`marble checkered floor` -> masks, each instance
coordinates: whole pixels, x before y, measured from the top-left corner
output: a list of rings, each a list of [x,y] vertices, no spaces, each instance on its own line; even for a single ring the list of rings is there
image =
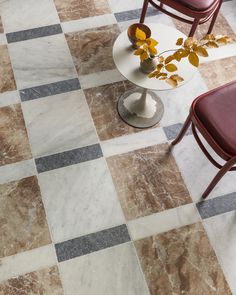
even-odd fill
[[[164,117],[157,126],[144,130],[135,129],[125,124],[119,117],[116,110],[117,100],[124,91],[135,87],[118,74],[112,59],[112,46],[118,34],[139,18],[142,0],[0,0],[0,267],[0,295],[185,295],[236,294],[236,173],[228,173],[217,186],[205,202],[201,202],[201,194],[217,171],[202,154],[189,131],[181,143],[169,155],[168,145],[181,128],[193,99],[207,90],[236,79],[236,44],[230,44],[217,50],[212,49],[210,56],[201,66],[194,79],[177,89],[159,93],[165,107]],[[224,1],[215,29],[215,34],[236,34],[236,0]],[[189,27],[149,8],[147,22],[160,22],[177,28],[188,34]],[[200,37],[207,29],[203,24],[196,34]]]

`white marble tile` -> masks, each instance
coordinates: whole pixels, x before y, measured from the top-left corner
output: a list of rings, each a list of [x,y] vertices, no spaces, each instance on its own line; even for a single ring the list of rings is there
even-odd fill
[[[17,91],[10,91],[2,93],[0,95],[0,107],[9,106],[7,105],[15,104],[20,102],[19,92]]]
[[[171,89],[167,91],[157,91],[158,96],[162,99],[165,108],[164,115],[160,123],[161,126],[166,126],[178,123],[184,122],[188,115],[191,104],[194,99],[201,94],[207,91],[207,87],[200,74],[197,70],[196,73],[193,78],[193,79],[188,82],[182,86],[175,89]]]
[[[57,260],[54,246],[51,244],[45,246],[28,251],[17,254],[0,259],[0,281],[4,281],[15,276],[23,275],[23,274],[27,273],[43,268],[49,267],[55,265],[57,262]]]
[[[236,294],[236,259],[235,255],[236,243],[236,226],[235,228],[236,220],[236,213],[234,210],[233,212],[227,213],[213,217],[204,221],[204,223],[208,236],[215,251],[219,261],[222,267],[227,281],[233,293]]]
[[[5,34],[0,34],[0,45],[8,44],[7,43],[7,42]]]
[[[197,222],[201,219],[196,208],[195,204],[188,204],[183,206],[167,210],[134,220],[128,222],[129,231],[133,240],[137,240],[164,232],[187,225]]]
[[[230,0],[232,1],[227,1],[223,3],[221,8],[221,12],[226,19],[230,25],[231,27],[234,31],[236,34],[236,0]]]
[[[51,83],[78,77],[72,60],[72,58],[67,43],[63,34],[59,34],[57,35],[51,36],[19,42],[9,44],[8,46],[12,64],[18,89],[21,89]]]
[[[148,129],[140,132],[127,135],[104,141],[101,142],[101,146],[105,157],[109,157],[118,154],[120,154],[139,149],[158,144],[162,143],[166,141],[167,141],[166,137],[162,128],[157,127],[157,128]]]
[[[12,181],[19,180],[23,178],[30,177],[28,176],[36,175],[36,170],[34,161],[31,159],[29,160],[23,161],[7,165],[3,166],[0,167],[0,184],[1,184]]]
[[[11,32],[40,27],[58,23],[60,23],[53,0],[42,0],[38,1],[32,0],[11,0],[9,1],[3,1],[1,5],[1,11],[2,21],[4,26],[5,32]]]
[[[199,147],[196,141],[192,135],[183,138],[181,142],[173,148],[174,157],[178,165],[191,196],[195,202],[200,200],[203,192],[204,192],[210,182],[219,170],[208,160]],[[207,198],[211,198],[234,192],[236,187],[235,185],[236,181],[236,172],[228,172],[221,180]],[[212,156],[221,164],[225,162],[217,156],[208,145],[207,145],[204,140],[204,144]]]
[[[84,30],[98,27],[102,26],[111,25],[117,23],[116,19],[114,15],[115,14],[106,14],[104,15],[96,16],[82,19],[65,22],[64,21],[61,25],[64,33],[65,33]]]
[[[125,78],[120,74],[118,70],[109,70],[101,72],[85,75],[79,75],[79,79],[80,83],[82,89],[86,89],[103,85],[125,80]]]
[[[53,236],[54,242],[59,242],[87,234],[124,223],[124,218],[121,209],[111,177],[104,158],[95,160],[44,173],[38,176],[46,212]]]
[[[140,8],[142,8],[143,2],[143,0],[112,0],[108,0],[110,7],[113,12],[119,12],[123,11],[132,10]]]
[[[53,154],[80,147],[94,144],[98,142],[98,140],[94,125],[82,90],[80,90],[42,98],[29,101],[22,103],[22,107],[33,155],[37,157]]]
[[[148,295],[149,293],[140,269],[134,247],[130,242],[122,245],[97,252],[67,261],[59,264],[62,282],[67,295],[72,295],[76,294],[78,290],[81,295],[102,295],[106,294],[119,295]]]

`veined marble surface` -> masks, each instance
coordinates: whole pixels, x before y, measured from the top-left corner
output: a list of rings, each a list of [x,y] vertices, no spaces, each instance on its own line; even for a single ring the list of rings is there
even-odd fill
[[[67,261],[60,264],[60,271],[63,276],[63,284],[68,295],[74,295],[80,289],[81,294],[92,295],[96,294],[101,295],[107,294],[120,295],[126,294],[129,295],[149,295],[147,288],[140,270],[140,267],[136,256],[134,247],[129,243],[121,245],[82,257]]]
[[[58,35],[50,36],[46,38],[41,38],[29,40],[21,42],[12,43],[8,45],[12,64],[18,89],[21,89],[44,84],[65,80],[78,77],[67,45],[64,38],[65,38],[63,34]]]
[[[67,93],[59,94],[54,96],[46,97],[25,102],[22,105],[25,119],[33,154],[36,157],[48,155],[69,150],[80,147],[94,144],[98,141],[96,133],[83,92],[81,91],[74,91]]]
[[[124,220],[123,216],[111,178],[104,159],[95,160],[48,172],[39,175],[39,181],[43,197],[45,207],[52,233],[54,242],[60,242],[83,235],[116,225],[122,224]]]

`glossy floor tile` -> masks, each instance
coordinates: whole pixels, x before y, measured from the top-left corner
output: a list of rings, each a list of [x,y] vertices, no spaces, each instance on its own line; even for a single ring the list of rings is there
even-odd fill
[[[193,295],[202,294],[232,294],[225,279],[224,275],[219,265],[214,251],[210,244],[207,236],[203,227],[200,223],[187,226],[141,240],[135,242],[135,244],[148,285],[151,295],[161,294],[165,295],[170,294],[189,294]]]
[[[60,263],[60,269],[65,290],[68,295],[73,295],[78,289],[83,294],[91,295],[96,294],[101,295],[111,293],[117,295],[127,294],[128,295],[148,295],[148,293],[138,262],[134,247],[129,243],[108,249],[82,257]]]
[[[191,198],[186,187],[173,157],[169,152],[169,148],[167,144],[162,144],[131,152],[124,154],[111,157],[107,159],[108,163],[119,197],[123,209],[126,217],[129,220],[186,204],[191,202]]]
[[[119,30],[117,25],[112,25],[86,30],[84,31],[74,32],[66,34],[66,38],[72,55],[75,66],[79,75],[83,75],[108,70],[116,68],[115,67],[112,56],[112,46],[115,40],[119,34]]]
[[[40,174],[39,179],[47,215],[54,239],[54,241],[59,242],[63,241],[106,228],[123,223],[123,217],[117,195],[104,159],[103,158],[90,161]]]
[[[0,108],[0,166],[13,163],[24,160],[28,160],[32,157],[26,129],[21,107],[20,103]]]
[[[0,295],[181,295],[221,295],[236,294],[235,274],[236,269],[234,229],[235,225],[236,172],[227,173],[204,202],[200,197],[218,170],[207,159],[198,146],[190,129],[178,145],[170,149],[171,141],[176,137],[186,118],[193,100],[210,89],[236,79],[235,65],[236,43],[211,49],[207,58],[200,58],[200,67],[190,81],[179,87],[166,91],[155,91],[164,104],[164,115],[160,122],[151,128],[143,129],[130,127],[121,119],[117,111],[117,103],[122,94],[137,87],[125,79],[115,66],[112,55],[113,45],[118,35],[132,24],[139,22],[143,0],[0,0]],[[213,33],[235,35],[236,27],[235,0],[224,0]],[[145,23],[157,23],[179,29],[187,35],[191,26],[178,22],[149,5]],[[199,37],[206,33],[208,24],[199,27],[195,36]],[[207,149],[219,162],[223,162],[206,144]],[[166,39],[172,37],[160,32]]]
[[[83,93],[78,91],[71,92],[29,101],[22,104],[25,119],[33,154],[36,157],[48,155],[84,146],[91,145],[97,142],[97,137],[93,123],[89,113],[88,107]]]
[[[24,251],[39,247],[50,243],[51,241],[44,209],[38,184],[37,178],[33,176],[34,177],[25,178],[21,180],[0,185],[0,206],[1,224],[0,231],[1,237],[0,257],[9,256]],[[9,217],[9,211],[11,215]]]

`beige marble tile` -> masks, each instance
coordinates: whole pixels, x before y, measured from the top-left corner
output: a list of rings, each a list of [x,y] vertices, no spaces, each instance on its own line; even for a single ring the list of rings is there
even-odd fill
[[[204,294],[211,295],[215,294],[220,295],[227,295],[232,294],[228,286],[221,268],[217,260],[215,253],[210,244],[204,229],[201,223],[196,223],[158,235],[141,240],[135,242],[136,249],[148,284],[151,295],[165,295],[182,294],[195,295]]]
[[[95,16],[106,14],[111,12],[110,11],[109,6],[107,0],[79,0],[81,1],[75,0],[54,0],[59,16],[60,20],[63,22],[67,21],[80,19]]]
[[[234,32],[227,21],[222,14],[219,14],[216,20],[212,33],[216,35],[223,35],[234,36]],[[173,19],[174,25],[175,23],[176,28],[188,36],[191,28],[191,25],[185,23],[175,19]],[[207,34],[208,28],[210,24],[210,21],[209,21],[204,24],[200,25],[199,25],[196,31],[194,36],[197,38],[200,38]]]
[[[4,33],[3,25],[2,24],[1,15],[0,17],[0,33]]]
[[[1,55],[0,64],[0,78],[1,76],[0,83],[0,93],[7,91],[15,90],[16,88],[15,80],[13,72],[9,55],[8,50],[6,45],[0,45],[0,57]],[[1,22],[0,24],[0,31],[1,29]]]
[[[66,38],[72,55],[75,66],[79,75],[84,75],[107,70],[114,69],[115,67],[113,60],[112,53],[112,47],[115,40],[119,34],[119,27],[115,24],[87,30],[70,33],[66,34]]]
[[[135,88],[134,85],[126,81],[121,81],[123,82],[118,82],[85,90],[84,91],[94,123],[100,140],[105,140],[136,132],[143,130],[141,129],[133,128],[124,122],[120,117],[117,111],[117,103],[119,98],[124,92]]]
[[[44,269],[26,274],[25,275],[10,279],[0,284],[0,295],[62,295],[64,294],[61,283],[59,275],[58,269],[55,265],[54,267]]]
[[[231,57],[205,63],[201,65],[199,69],[202,76],[209,89],[213,89],[214,88],[225,84],[234,80],[236,80],[236,56],[232,57]]]
[[[45,214],[39,187],[36,176],[32,176],[21,180],[0,185],[0,237],[1,235],[0,244],[0,257],[8,256],[42,246],[51,243],[51,241]]]
[[[0,166],[17,162],[22,160],[26,160],[32,158],[30,147],[28,140],[27,133],[23,116],[22,111],[20,104],[13,105],[0,108]]]
[[[168,151],[168,145],[166,144],[157,145],[120,155],[113,156],[107,159],[108,165],[110,169],[126,219],[129,220],[148,215],[168,209],[180,206],[192,202],[177,166],[173,157]]]

